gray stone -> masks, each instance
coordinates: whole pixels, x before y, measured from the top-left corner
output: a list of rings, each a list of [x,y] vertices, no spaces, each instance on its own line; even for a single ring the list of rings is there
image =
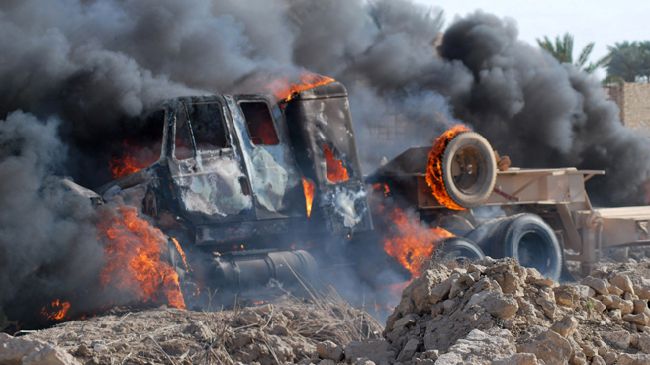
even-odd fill
[[[494,361],[491,365],[538,365],[537,359],[535,355],[531,353],[516,353],[506,358]]]
[[[377,340],[370,340],[361,342],[359,341],[353,341],[346,345],[344,353],[346,361],[351,362],[359,358],[367,358],[376,363],[377,364],[389,363],[389,359],[394,359],[395,355],[394,352],[389,350],[389,345],[387,341],[383,339],[379,339]]]
[[[583,279],[581,283],[590,287],[595,290],[598,294],[605,295],[609,294],[608,285],[608,284],[605,280],[596,278],[592,276],[588,276]]]
[[[632,354],[622,353],[618,358],[616,364],[621,365],[645,365],[650,364],[650,355],[646,354]]]
[[[634,291],[632,282],[628,276],[623,274],[616,274],[609,280],[612,285],[619,288],[625,292],[629,293],[634,294]]]
[[[630,346],[631,336],[629,332],[624,330],[617,331],[604,331],[600,332],[602,338],[613,347],[624,350]]]
[[[402,349],[397,358],[397,361],[407,361],[412,359],[416,352],[420,344],[419,340],[415,338],[411,338]]]
[[[330,359],[335,361],[339,361],[343,359],[343,349],[338,345],[330,340],[326,340],[326,341],[318,343],[316,347],[318,353],[321,359]]]
[[[80,365],[80,363],[64,350],[47,343],[37,340],[31,340],[23,338],[15,338],[9,335],[0,332],[0,364],[44,365]]]
[[[528,342],[517,345],[517,352],[532,353],[536,355],[537,359],[542,360],[548,365],[556,365],[566,364],[570,357],[573,351],[572,347],[569,341],[555,332],[550,330],[541,333]]]
[[[554,323],[551,327],[551,329],[559,334],[564,337],[568,337],[572,336],[575,331],[577,330],[578,326],[578,322],[573,316],[567,315],[560,321]]]

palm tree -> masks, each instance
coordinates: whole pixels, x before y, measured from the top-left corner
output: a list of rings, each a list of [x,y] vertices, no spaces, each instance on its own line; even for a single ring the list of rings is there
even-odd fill
[[[567,63],[572,64],[577,68],[589,73],[593,73],[598,68],[604,65],[609,61],[607,56],[594,63],[593,62],[587,63],[596,43],[592,42],[584,47],[580,53],[578,59],[574,62],[573,58],[574,44],[574,40],[573,36],[566,32],[563,36],[556,36],[554,43],[547,35],[542,39],[537,39],[537,42],[540,47],[548,52],[561,63]]]
[[[608,47],[610,60],[607,65],[607,80],[612,81],[620,81],[633,82],[639,80],[648,80],[650,77],[650,41],[640,42],[629,42],[625,41]]]

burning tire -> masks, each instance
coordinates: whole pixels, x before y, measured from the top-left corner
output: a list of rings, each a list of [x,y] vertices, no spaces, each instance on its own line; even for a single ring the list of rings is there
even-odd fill
[[[470,261],[479,260],[485,258],[484,252],[473,242],[467,238],[459,237],[454,237],[443,240],[437,254],[437,256],[444,261],[450,261],[454,260],[459,261]]]
[[[448,196],[458,205],[465,208],[470,208],[479,206],[486,202],[493,190],[496,181],[497,171],[496,161],[492,147],[484,137],[474,132],[465,132],[457,135],[448,143],[441,157],[441,167],[442,179]]]
[[[562,251],[554,231],[539,216],[532,214],[520,214],[495,220],[484,224],[468,235],[469,238],[477,240],[490,256],[497,258],[508,257],[514,257],[523,266],[535,268],[543,275],[557,281],[560,277],[562,269]]]

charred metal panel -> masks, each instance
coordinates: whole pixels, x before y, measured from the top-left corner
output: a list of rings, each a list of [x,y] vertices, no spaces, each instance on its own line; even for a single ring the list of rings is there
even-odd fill
[[[174,194],[178,201],[181,212],[192,221],[233,221],[251,219],[252,199],[248,190],[249,183],[241,158],[231,146],[235,145],[229,115],[221,98],[216,97],[183,98],[170,111],[174,118],[172,133],[168,141],[172,144],[171,155],[168,159],[169,170],[174,184]],[[225,136],[221,136],[222,141],[202,145],[198,140],[200,132],[212,135],[215,131],[209,129],[210,125],[204,126],[202,131],[196,130],[200,122],[191,110],[198,106],[212,113],[212,118],[221,118],[220,122]],[[188,136],[188,146],[192,151],[191,156],[178,160],[176,156],[177,134],[181,134],[182,128],[187,128]]]
[[[262,219],[278,218],[290,216],[304,216],[304,206],[301,187],[301,178],[289,144],[286,128],[283,128],[283,118],[277,107],[271,109],[265,99],[259,96],[248,95],[250,96],[241,96],[236,99],[232,97],[225,97],[231,113],[234,129],[251,184],[254,198],[257,218]],[[255,144],[251,139],[244,116],[238,104],[243,102],[249,102],[264,103],[272,114],[273,127],[278,139],[275,144]]]
[[[320,200],[315,201],[322,213],[322,217],[331,231],[345,234],[372,229],[372,224],[368,208],[365,187],[356,148],[346,89],[339,83],[335,82],[330,84],[302,92],[287,105],[285,111],[292,141],[303,174],[317,182]],[[346,171],[347,177],[337,181],[329,181],[328,176],[328,167],[325,153],[326,149],[331,151],[336,162],[340,162]]]

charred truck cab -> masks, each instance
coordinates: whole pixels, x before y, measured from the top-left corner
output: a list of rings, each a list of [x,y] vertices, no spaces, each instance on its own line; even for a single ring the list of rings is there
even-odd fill
[[[293,249],[310,246],[318,250],[325,247],[327,240],[349,239],[359,232],[371,230],[372,224],[354,139],[346,89],[339,83],[334,82],[293,96],[292,100],[278,103],[268,95],[215,95],[178,98],[166,102],[161,111],[156,112],[163,132],[160,159],[149,167],[101,188],[99,192],[107,201],[118,195],[131,204],[142,205],[142,210],[168,235],[177,239],[190,252],[208,252],[216,271],[203,274],[239,287],[243,287],[298,273],[308,274],[315,266],[313,257],[305,251]]]

